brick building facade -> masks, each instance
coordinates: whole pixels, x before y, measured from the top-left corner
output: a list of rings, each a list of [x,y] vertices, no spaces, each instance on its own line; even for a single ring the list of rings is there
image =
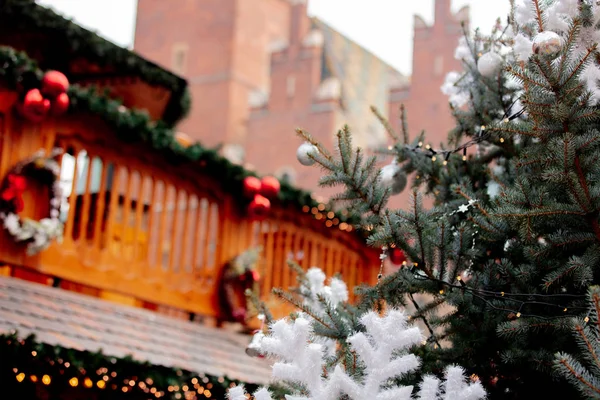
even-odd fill
[[[134,47],[142,55],[186,77],[189,81],[193,103],[191,114],[179,127],[182,132],[208,146],[221,145],[225,155],[264,174],[271,173],[289,178],[296,185],[326,196],[332,193],[316,187],[320,170],[299,165],[295,159],[295,152],[300,142],[293,134],[295,126],[306,129],[331,148],[336,130],[347,123],[353,130],[356,144],[371,149],[385,145],[388,137],[368,109],[375,104],[397,126],[399,104],[406,104],[413,135],[425,129],[432,143],[440,143],[453,125],[445,96],[440,91],[446,72],[460,68],[453,51],[461,34],[460,21],[467,21],[470,13],[466,7],[455,14],[451,13],[450,0],[435,0],[435,23],[430,26],[420,17],[414,16],[413,76],[406,77],[320,20],[308,17],[306,0],[178,0],[177,7],[163,0],[138,0],[138,5]],[[406,192],[394,198],[394,205],[405,204]]]

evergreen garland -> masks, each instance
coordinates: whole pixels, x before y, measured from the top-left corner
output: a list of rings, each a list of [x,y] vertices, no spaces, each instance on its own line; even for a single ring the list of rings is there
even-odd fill
[[[221,183],[225,191],[237,199],[243,199],[242,182],[247,176],[258,176],[254,173],[239,165],[234,164],[219,154],[217,149],[205,148],[199,142],[187,147],[182,146],[175,137],[175,131],[162,121],[154,122],[145,111],[124,108],[121,103],[100,92],[94,87],[83,88],[76,84],[71,84],[68,91],[70,102],[69,113],[90,113],[99,117],[113,129],[118,138],[129,143],[142,143],[161,153],[168,161],[176,165],[191,164],[201,165],[216,181]],[[24,53],[9,47],[0,47],[0,78],[10,89],[22,92],[38,86],[43,74],[35,62]],[[295,188],[286,182],[281,182],[281,189],[277,198],[283,205],[307,212],[320,204],[312,198],[309,192]],[[346,215],[342,213],[335,213],[335,218],[350,224],[356,223],[357,218],[352,215]]]
[[[20,398],[36,398],[36,393],[45,392],[54,395],[78,391],[82,391],[86,398],[109,398],[146,399],[150,396],[168,399],[206,398],[223,399],[228,388],[240,384],[240,381],[204,374],[199,374],[175,368],[153,365],[146,362],[137,361],[130,357],[121,358],[113,357],[97,352],[82,351],[40,343],[32,336],[23,339],[16,334],[0,335],[0,380],[3,384],[3,393],[19,393]],[[256,389],[256,385],[243,383]]]
[[[44,60],[43,69],[62,69],[57,65],[76,58],[83,58],[93,62],[100,66],[106,66],[125,74],[137,76],[152,85],[162,86],[171,91],[171,99],[162,118],[169,126],[173,126],[187,115],[191,107],[190,97],[185,80],[145,59],[135,53],[116,45],[94,33],[85,29],[47,8],[37,5],[34,0],[5,0],[0,3],[0,19],[3,23],[0,27],[0,32],[5,31],[9,34],[20,32],[26,33],[36,32],[52,41],[52,46],[47,46],[45,55],[52,59]]]

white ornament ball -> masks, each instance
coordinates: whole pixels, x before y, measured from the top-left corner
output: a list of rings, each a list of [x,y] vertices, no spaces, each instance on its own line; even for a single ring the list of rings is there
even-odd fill
[[[311,154],[316,155],[318,152],[318,148],[310,143],[302,143],[297,150],[297,158],[300,163],[305,166],[310,166],[315,164],[315,160],[310,157]]]
[[[400,193],[406,187],[407,181],[407,177],[401,169],[397,164],[390,164],[381,168],[380,176],[382,185],[391,189],[391,193],[395,195]]]
[[[503,63],[503,58],[496,52],[491,51],[482,55],[477,62],[477,66],[478,70],[482,76],[490,78],[496,76],[500,71],[502,67]]]
[[[563,42],[560,36],[556,33],[552,31],[542,31],[536,35],[533,41],[532,49],[535,54],[539,54],[553,57],[558,55],[558,53],[562,50],[563,46]]]

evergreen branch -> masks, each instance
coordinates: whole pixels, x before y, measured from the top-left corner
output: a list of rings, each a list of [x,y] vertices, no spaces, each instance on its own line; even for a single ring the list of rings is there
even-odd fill
[[[539,0],[533,0],[536,10],[536,20],[538,24],[539,32],[543,32],[544,30],[543,25],[543,21],[541,9],[539,4]]]
[[[572,44],[575,43],[576,37],[581,25],[581,19],[577,18],[573,20],[573,21],[568,33],[565,43],[567,43],[568,48],[572,47]],[[563,76],[565,65],[568,59],[569,51],[564,51],[561,56],[559,63],[558,76]]]
[[[416,190],[413,193],[413,204],[412,204],[414,215],[414,223],[418,241],[419,241],[420,253],[421,260],[418,264],[419,268],[430,278],[434,278],[433,274],[426,264],[425,247],[425,243],[423,237],[423,228],[420,223],[419,214],[418,194]]]
[[[511,66],[507,67],[508,72],[522,80],[525,86],[525,83],[535,86],[539,87],[545,90],[552,91],[552,88],[546,86],[539,82],[537,82],[520,72],[516,70]],[[527,87],[526,85],[526,89],[527,91]]]
[[[582,324],[576,324],[575,329],[576,333],[580,336],[580,340],[582,340],[585,345],[589,355],[593,358],[594,361],[597,366],[600,366],[600,360],[598,357],[598,355],[595,350],[595,346],[591,343],[588,337],[585,333],[584,328],[580,325]]]
[[[429,331],[430,332],[430,336],[437,346],[441,348],[441,346],[437,339],[433,329],[430,324],[429,322],[423,314],[420,314],[417,318],[421,319]],[[416,310],[420,313],[420,307],[419,305],[414,298],[413,293],[408,293],[409,297],[412,303]]]
[[[379,111],[375,106],[371,106],[370,108],[373,114],[375,115],[378,120],[384,127],[387,132],[394,141],[399,141],[399,137],[389,122]]]
[[[296,133],[300,136],[306,141],[310,143],[318,148],[320,153],[321,154],[328,160],[333,163],[333,158],[326,148],[325,148],[307,132],[301,128],[297,128]],[[314,160],[317,161],[318,163],[318,160]]]
[[[539,211],[534,211],[518,213],[512,213],[508,212],[506,213],[502,212],[498,213],[494,213],[494,216],[504,217],[511,218],[520,218],[539,217],[543,217],[559,215],[568,215],[585,216],[588,214],[585,212],[566,210],[541,210]]]
[[[593,391],[599,394],[600,394],[600,388],[596,387],[587,380],[580,374],[575,370],[575,368],[568,363],[567,359],[563,357],[559,361],[562,366],[580,382],[589,388]]]
[[[590,56],[591,54],[595,52],[599,44],[595,43],[587,50],[587,51],[586,55],[581,59],[562,85],[561,87],[563,87],[574,77],[585,64]]]
[[[291,295],[278,288],[273,288],[271,292],[281,299],[289,303],[298,309],[302,310],[304,312],[314,319],[322,325],[330,330],[335,330],[308,307],[299,300],[295,298]]]
[[[404,104],[400,104],[400,111],[401,125],[403,137],[404,145],[405,145],[409,143],[409,136],[407,120],[406,114],[406,110]]]
[[[582,187],[587,200],[590,205],[593,204],[586,178],[583,172],[581,165],[579,153],[575,158],[575,167],[580,184]],[[598,223],[598,211],[596,211],[587,214],[586,219],[590,225],[598,241],[600,242],[600,227]]]

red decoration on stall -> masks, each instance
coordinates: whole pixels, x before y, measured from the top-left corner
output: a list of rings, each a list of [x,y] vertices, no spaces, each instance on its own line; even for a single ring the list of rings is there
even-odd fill
[[[253,176],[249,176],[244,179],[243,184],[243,188],[244,196],[249,197],[247,198],[252,198],[256,195],[259,194],[261,187],[261,182],[259,178]]]
[[[27,92],[25,96],[20,110],[23,116],[29,120],[33,122],[40,122],[46,118],[50,109],[51,105],[50,101],[44,98],[39,90],[40,89],[32,89]]]
[[[69,82],[66,76],[62,73],[58,71],[47,71],[44,75],[41,85],[41,91],[45,97],[52,100],[56,98],[60,95],[67,92],[69,86]]]
[[[3,201],[12,203],[16,212],[18,213],[22,211],[24,207],[23,194],[27,186],[26,179],[24,176],[14,174],[10,174],[7,178],[7,185],[0,195]]]
[[[62,93],[56,97],[51,103],[51,107],[50,111],[53,116],[58,116],[65,113],[68,110],[70,102],[68,95],[66,93]]]
[[[25,95],[22,102],[16,106],[21,115],[30,121],[37,123],[42,122],[49,114],[56,116],[63,114],[68,110],[70,102],[67,92],[69,86],[69,82],[65,75],[57,71],[48,71],[44,76],[41,83],[41,90],[36,88],[30,89]]]
[[[248,206],[248,215],[252,220],[261,221],[265,219],[268,215],[270,211],[271,206],[269,200],[259,194],[257,194]]]
[[[278,179],[274,177],[268,176],[262,179],[261,181],[260,194],[268,199],[272,199],[276,198],[279,193],[280,189],[280,183]]]

